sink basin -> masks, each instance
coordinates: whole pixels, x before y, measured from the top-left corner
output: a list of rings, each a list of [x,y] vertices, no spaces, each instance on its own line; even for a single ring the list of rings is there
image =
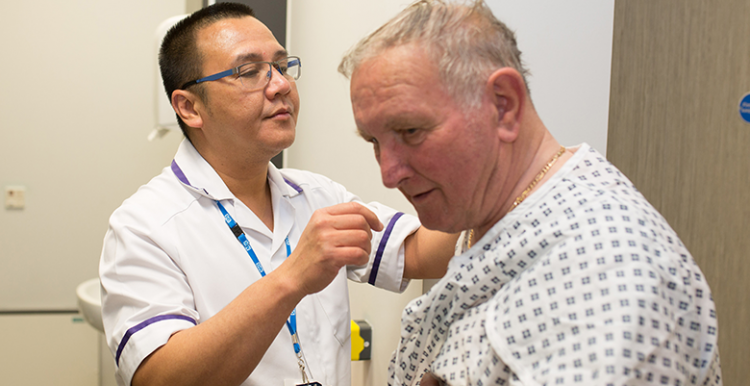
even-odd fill
[[[101,311],[101,306],[100,283],[98,278],[94,278],[83,282],[77,286],[76,293],[79,308],[85,320],[92,326],[100,332],[104,332]]]

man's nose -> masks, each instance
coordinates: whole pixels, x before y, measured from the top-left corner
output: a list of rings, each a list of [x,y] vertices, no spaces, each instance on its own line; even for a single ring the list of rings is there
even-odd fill
[[[378,161],[381,171],[381,177],[384,185],[388,188],[398,188],[401,183],[410,176],[411,170],[405,161],[403,155],[396,149],[386,149],[380,148],[378,156]]]
[[[271,70],[268,74],[270,77],[267,89],[266,87],[267,92],[271,93],[270,97],[276,94],[284,94],[288,93],[291,89],[291,80],[287,79],[283,74],[277,67],[272,65]]]

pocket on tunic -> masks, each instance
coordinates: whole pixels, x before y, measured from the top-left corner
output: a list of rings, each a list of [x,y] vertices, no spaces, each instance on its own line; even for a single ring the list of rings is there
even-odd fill
[[[344,346],[347,343],[351,333],[351,328],[349,302],[348,290],[346,274],[343,268],[334,280],[323,290],[313,296],[323,310],[331,326],[333,334],[340,346]]]

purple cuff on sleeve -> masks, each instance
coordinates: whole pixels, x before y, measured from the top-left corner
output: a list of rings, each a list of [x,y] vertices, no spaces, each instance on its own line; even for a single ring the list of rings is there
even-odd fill
[[[146,320],[127,330],[120,343],[117,350],[116,355],[116,362],[119,367],[119,360],[122,352],[127,343],[133,334],[154,323],[165,320],[176,319],[180,319],[188,321],[195,325],[197,324],[195,320],[189,317],[182,315],[161,315]]]
[[[387,226],[385,230],[382,238],[380,242],[374,259],[373,264],[369,278],[368,283],[372,285],[375,285],[376,280],[383,253],[384,253],[387,243],[392,232],[396,222],[403,214],[402,212],[398,212],[392,217]]]

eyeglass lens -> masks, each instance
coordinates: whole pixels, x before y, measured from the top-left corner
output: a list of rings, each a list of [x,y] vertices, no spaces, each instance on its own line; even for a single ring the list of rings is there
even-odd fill
[[[297,58],[286,58],[273,63],[265,62],[260,62],[248,63],[240,67],[237,74],[243,85],[243,87],[251,89],[258,88],[265,86],[273,75],[272,71],[284,76],[289,80],[295,80],[299,78],[300,72],[300,60]]]

